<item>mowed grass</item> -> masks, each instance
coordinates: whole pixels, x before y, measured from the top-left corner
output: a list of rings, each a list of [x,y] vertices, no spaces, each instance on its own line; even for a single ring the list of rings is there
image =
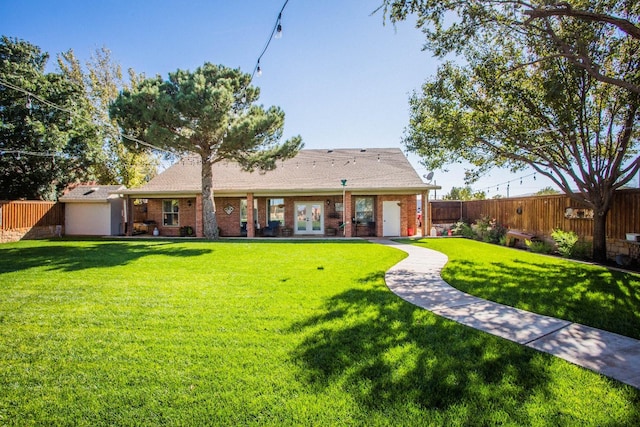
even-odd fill
[[[449,260],[442,273],[443,279],[456,288],[476,296],[533,312],[559,318],[640,339],[640,275],[613,270],[597,265],[575,262],[563,259],[466,239],[421,239],[412,243],[447,254]]]
[[[522,425],[640,425],[640,391],[545,354],[448,321],[398,299],[384,285],[384,271],[404,257],[401,251],[369,243],[245,242],[51,240],[0,245],[0,425]]]

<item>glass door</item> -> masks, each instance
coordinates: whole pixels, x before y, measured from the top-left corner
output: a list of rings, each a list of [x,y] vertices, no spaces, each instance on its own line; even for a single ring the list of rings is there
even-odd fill
[[[323,203],[319,202],[295,202],[296,210],[296,219],[295,234],[324,234],[324,226]]]

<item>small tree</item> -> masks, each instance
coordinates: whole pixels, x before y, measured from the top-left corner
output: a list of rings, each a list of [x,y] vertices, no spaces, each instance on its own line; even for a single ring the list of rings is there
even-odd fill
[[[443,200],[482,200],[486,199],[486,195],[484,191],[478,191],[474,192],[470,186],[464,187],[452,187],[451,191],[447,195],[443,196]]]
[[[237,161],[246,171],[266,171],[274,169],[277,161],[295,156],[302,146],[302,139],[298,136],[281,143],[284,121],[284,112],[278,107],[265,108],[254,104],[259,96],[259,89],[250,85],[251,76],[236,69],[206,63],[192,72],[181,70],[169,74],[168,80],[163,80],[160,76],[142,81],[130,90],[124,90],[111,106],[110,113],[124,130],[160,149],[176,155],[192,152],[198,154],[201,160],[202,201],[204,233],[206,238],[218,238],[218,230],[213,190],[213,180],[212,165],[223,160]]]

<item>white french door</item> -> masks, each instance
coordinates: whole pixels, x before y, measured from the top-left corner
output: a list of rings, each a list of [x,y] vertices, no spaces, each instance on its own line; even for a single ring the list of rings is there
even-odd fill
[[[294,232],[301,235],[306,234],[324,234],[324,217],[323,213],[324,205],[322,202],[296,202],[295,205],[296,220]]]

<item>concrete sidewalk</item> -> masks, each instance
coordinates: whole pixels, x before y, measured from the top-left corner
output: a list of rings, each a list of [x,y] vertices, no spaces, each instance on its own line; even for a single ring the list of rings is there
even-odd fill
[[[373,242],[395,247],[408,253],[408,257],[391,268],[385,275],[386,284],[392,291],[405,300],[439,315],[463,324],[553,355],[640,389],[640,341],[634,339],[575,323],[529,312],[478,298],[455,289],[442,280],[440,273],[448,259],[444,254],[429,249],[387,240],[372,240]]]

